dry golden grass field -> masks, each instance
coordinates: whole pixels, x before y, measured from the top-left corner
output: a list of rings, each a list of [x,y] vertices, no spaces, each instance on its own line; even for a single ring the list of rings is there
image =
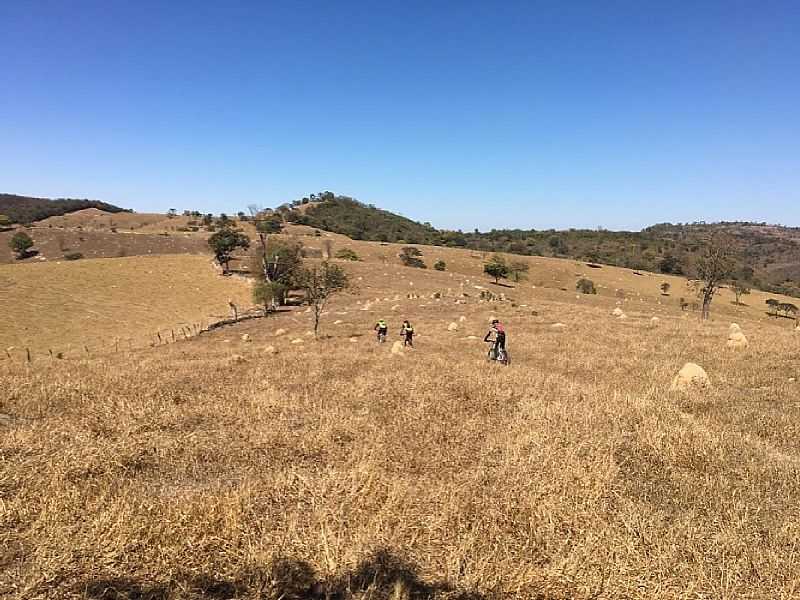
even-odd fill
[[[0,362],[0,593],[7,598],[178,599],[190,598],[357,599],[778,598],[800,598],[800,417],[798,375],[800,337],[789,320],[764,316],[764,294],[754,293],[736,307],[727,289],[714,301],[711,323],[679,310],[676,297],[686,295],[684,280],[554,259],[530,258],[529,280],[507,288],[494,286],[480,273],[482,257],[462,250],[422,248],[426,262],[447,260],[448,272],[399,267],[396,247],[292,230],[311,247],[326,239],[354,249],[366,260],[345,265],[359,289],[332,302],[324,316],[321,340],[309,335],[311,316],[303,310],[237,324],[181,342],[91,359]],[[512,366],[488,364],[482,339],[493,314],[507,323]],[[669,391],[671,379],[687,360],[707,370],[712,387],[683,393]],[[231,283],[208,270],[197,296],[181,296],[180,307],[227,296]],[[401,320],[407,316],[417,328],[416,349],[391,353]],[[131,292],[105,313],[104,319],[139,319]],[[745,350],[726,349],[729,322],[737,321],[751,343]],[[392,336],[387,344],[375,344],[370,329],[379,316],[389,319]],[[598,295],[576,297],[575,281],[582,273],[598,283]],[[187,265],[165,268],[160,257],[162,285],[177,285]],[[180,290],[152,290],[151,315]],[[507,295],[506,301],[479,302],[480,288]],[[51,264],[2,267],[1,274],[21,285],[8,269],[57,267]],[[77,268],[134,258],[62,265]],[[670,281],[670,296],[662,296],[658,285]],[[619,306],[627,319],[610,315]]]
[[[0,353],[20,361],[29,347],[35,359],[49,356],[49,350],[70,357],[85,355],[87,346],[90,354],[113,351],[118,348],[141,347],[152,342],[157,331],[171,337],[170,330],[223,318],[230,314],[229,299],[243,306],[250,305],[250,286],[245,280],[232,277],[220,277],[212,264],[209,256],[171,255],[167,256],[140,257],[0,265],[0,313],[4,316],[0,331]]]
[[[183,232],[177,230],[185,227],[190,218],[181,216],[167,219],[166,215],[130,213],[109,213],[95,209],[86,209],[61,216],[51,217],[38,222],[26,230],[34,241],[35,255],[19,261],[9,247],[9,243],[16,230],[0,231],[0,263],[33,263],[63,260],[64,255],[70,253],[80,253],[86,258],[110,258],[167,254],[208,253],[207,239],[209,234],[204,231],[194,232]]]

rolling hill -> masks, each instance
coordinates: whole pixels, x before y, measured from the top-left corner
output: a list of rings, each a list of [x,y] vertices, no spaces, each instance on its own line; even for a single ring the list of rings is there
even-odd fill
[[[533,256],[563,257],[641,270],[695,276],[694,264],[709,237],[716,234],[725,234],[740,251],[742,265],[738,277],[763,290],[800,297],[800,228],[749,222],[666,224],[653,225],[638,232],[572,229],[560,231],[554,230],[514,229],[466,232],[441,230],[357,201],[351,198],[324,193],[307,202],[301,201],[278,208],[288,221],[308,225],[365,240],[460,247],[487,252],[501,252]]]
[[[0,214],[7,216],[14,222],[28,224],[54,216],[61,215],[89,208],[94,208],[110,213],[116,213],[125,212],[125,209],[100,201],[84,199],[52,199],[31,197],[8,194],[0,194]]]

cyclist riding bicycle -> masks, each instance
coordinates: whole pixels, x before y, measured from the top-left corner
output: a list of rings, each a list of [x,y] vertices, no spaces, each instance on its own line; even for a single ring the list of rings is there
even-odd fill
[[[491,323],[491,327],[484,338],[484,342],[493,342],[492,353],[496,360],[503,360],[506,353],[506,334],[504,326],[497,319],[493,319]]]
[[[384,342],[388,334],[388,324],[384,319],[380,319],[375,325],[374,329],[377,333],[377,338],[378,342]]]
[[[400,334],[403,338],[403,345],[413,347],[413,339],[414,329],[408,320],[404,320],[400,330]]]

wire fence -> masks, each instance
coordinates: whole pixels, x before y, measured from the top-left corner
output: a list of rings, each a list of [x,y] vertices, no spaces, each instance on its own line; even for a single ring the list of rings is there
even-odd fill
[[[25,363],[31,364],[43,360],[76,360],[100,357],[146,349],[196,338],[204,333],[229,325],[266,316],[263,308],[250,308],[242,312],[232,306],[232,316],[215,320],[202,319],[196,322],[184,322],[168,328],[159,329],[149,334],[127,337],[110,337],[102,342],[73,343],[60,346],[45,347],[30,345],[13,346],[0,350],[0,362]]]

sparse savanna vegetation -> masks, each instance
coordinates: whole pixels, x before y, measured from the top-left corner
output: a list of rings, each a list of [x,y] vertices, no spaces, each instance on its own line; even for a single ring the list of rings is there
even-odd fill
[[[262,232],[239,216],[213,226],[251,237],[251,248],[235,248],[236,269],[252,277],[220,277],[210,255],[160,256],[0,265],[0,433],[0,595],[11,598],[157,599],[242,598],[464,599],[527,598],[793,598],[799,585],[795,556],[799,448],[796,372],[796,307],[788,298],[751,288],[747,304],[738,302],[736,259],[715,282],[713,310],[701,321],[699,288],[680,276],[604,266],[585,277],[586,264],[548,257],[493,256],[458,248],[357,241],[290,223]],[[155,346],[154,331],[228,317],[231,305],[250,315],[270,314]],[[483,338],[493,317],[505,323],[514,364],[509,368],[487,363]],[[387,319],[393,337],[404,318],[415,324],[415,349],[374,344],[371,329],[379,317]],[[709,381],[669,390],[686,362],[700,364]],[[59,258],[89,233],[64,230]],[[486,290],[487,279],[512,279],[507,296]],[[404,269],[402,255],[431,262],[432,270]],[[326,261],[348,248],[361,260]]]
[[[800,296],[800,229],[764,223],[738,222],[706,223],[662,223],[637,231],[580,230],[494,230],[486,232],[471,232],[439,230],[426,223],[421,223],[331,192],[322,192],[279,206],[274,213],[290,222],[309,225],[364,240],[445,246],[486,252],[536,256],[568,257],[590,262],[698,278],[697,265],[709,240],[719,234],[726,237],[745,268],[737,278],[755,287],[776,293]]]
[[[207,597],[274,598],[502,598],[672,598],[691,588],[698,597],[792,598],[798,581],[791,547],[796,539],[796,498],[800,492],[794,457],[799,453],[792,351],[798,336],[779,319],[758,320],[757,312],[723,301],[705,324],[658,303],[658,286],[617,269],[597,272],[598,293],[579,303],[557,288],[517,286],[515,303],[459,300],[458,286],[479,276],[483,262],[452,251],[447,256],[453,278],[434,271],[387,270],[369,245],[357,248],[365,260],[345,266],[370,289],[331,297],[321,312],[325,336],[313,340],[314,313],[297,312],[246,322],[174,344],[98,358],[0,362],[3,395],[2,547],[14,557],[0,572],[0,588],[8,598]],[[376,318],[389,314],[392,331],[407,317],[420,335],[415,348],[396,355],[366,338]],[[505,322],[515,363],[507,372],[486,363],[480,340],[493,315]],[[682,393],[668,391],[675,374],[688,359],[701,363],[712,386]],[[652,290],[647,303],[629,303],[624,324],[607,315],[616,300],[610,283],[623,277],[628,297]],[[752,343],[737,353],[725,347],[729,321],[734,314]],[[561,277],[559,261],[532,264],[529,278]],[[161,264],[166,282],[187,268],[162,259],[119,259]],[[113,260],[60,265],[71,269],[109,262],[109,273],[119,273],[119,263]],[[412,283],[419,298],[395,300]],[[216,276],[205,263],[212,280],[229,287],[233,279]],[[454,336],[441,335],[453,321],[460,324]]]

